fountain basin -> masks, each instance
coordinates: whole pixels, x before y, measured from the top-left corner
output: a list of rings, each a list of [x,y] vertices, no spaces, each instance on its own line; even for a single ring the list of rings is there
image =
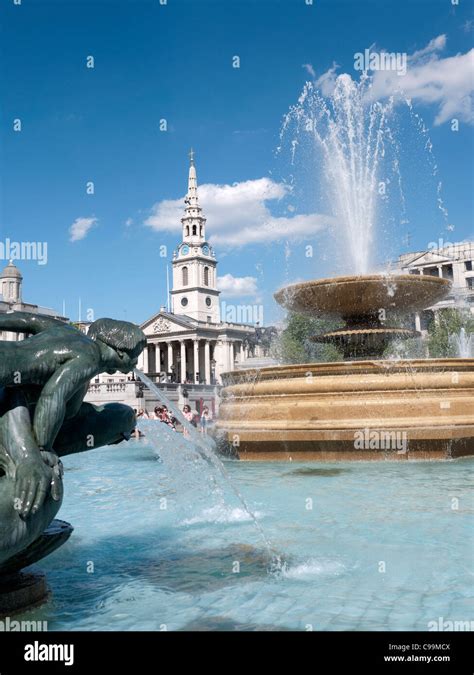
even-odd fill
[[[234,371],[223,375],[224,387],[217,425],[227,447],[242,460],[312,460],[449,459],[474,454],[474,359],[424,359],[411,361],[379,360],[305,364],[266,368],[256,371]]]
[[[278,303],[291,311],[314,317],[319,314],[337,315],[347,319],[376,315],[380,309],[391,310],[417,311],[433,305],[445,296],[451,285],[449,280],[438,277],[404,274],[406,275],[376,275],[350,276],[312,280],[289,285],[276,292],[274,296]]]
[[[432,305],[445,296],[452,284],[449,280],[437,277],[408,275],[367,275],[314,280],[290,285],[277,291],[274,297],[280,304],[291,311],[311,316],[326,315],[336,315],[345,320],[346,325],[343,329],[314,336],[313,341],[331,343],[343,351],[344,359],[381,358],[385,349],[394,339],[405,339],[419,335],[417,331],[391,326],[388,322],[392,313],[401,312],[416,311]]]

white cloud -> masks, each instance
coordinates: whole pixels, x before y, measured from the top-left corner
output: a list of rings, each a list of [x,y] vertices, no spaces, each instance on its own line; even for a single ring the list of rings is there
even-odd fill
[[[76,219],[69,229],[70,241],[73,242],[78,241],[84,239],[87,235],[90,229],[98,222],[97,218],[93,217],[85,218],[81,217]]]
[[[288,188],[281,183],[277,183],[268,178],[261,178],[228,185],[204,184],[198,188],[200,201],[209,223],[210,242],[221,247],[274,242],[284,239],[299,240],[310,237],[333,221],[331,217],[320,214],[297,215],[289,217],[274,217],[268,207],[267,202],[278,202],[288,194]],[[181,219],[184,207],[183,198],[175,200],[164,200],[154,205],[150,216],[145,220],[145,224],[158,231],[181,232]]]
[[[395,70],[378,70],[370,72],[373,77],[370,92],[370,100],[380,100],[398,94],[411,101],[438,106],[434,125],[439,125],[455,117],[470,124],[474,123],[472,99],[474,88],[474,48],[467,53],[443,58],[439,53],[446,48],[447,40],[445,35],[440,35],[431,40],[425,47],[407,56],[407,73],[401,77]],[[331,94],[335,86],[337,65],[333,64],[315,83],[326,97]]]
[[[447,41],[446,35],[442,34],[431,40],[426,47],[413,53],[409,58],[413,61],[419,61],[425,56],[430,55],[445,48]]]
[[[400,89],[407,98],[423,103],[436,105],[438,109],[435,119],[435,125],[439,125],[456,117],[467,123],[474,124],[472,100],[474,88],[474,48],[466,53],[444,58],[438,53],[446,47],[446,35],[441,35],[429,42],[427,46],[408,57],[408,67],[406,76],[400,77],[393,71],[375,71],[371,93],[371,98],[377,99],[392,95]]]
[[[255,296],[257,293],[257,279],[251,276],[241,277],[235,277],[229,273],[225,275],[217,278],[217,286],[224,297],[249,296]]]
[[[305,63],[307,64],[303,64],[302,66],[313,79],[317,78],[316,77],[316,74],[314,68],[311,63]]]

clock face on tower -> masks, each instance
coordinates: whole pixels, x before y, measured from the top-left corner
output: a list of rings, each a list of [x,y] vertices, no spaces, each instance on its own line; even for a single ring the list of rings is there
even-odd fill
[[[202,248],[202,253],[207,256],[208,254],[209,256],[209,247],[206,245],[205,244]]]
[[[181,249],[181,253],[184,257],[185,256],[189,254],[189,247],[186,245],[184,245]]]

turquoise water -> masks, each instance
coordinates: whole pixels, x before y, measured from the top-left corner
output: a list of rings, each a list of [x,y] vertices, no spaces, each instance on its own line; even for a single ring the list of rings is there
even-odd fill
[[[278,570],[249,515],[228,488],[176,434],[167,432],[160,461],[156,445],[145,439],[65,458],[65,500],[59,516],[76,527],[69,542],[39,565],[47,574],[54,598],[46,605],[27,616],[48,621],[50,630],[392,630],[427,630],[429,621],[472,619],[473,578],[472,489],[473,462],[465,459],[452,462],[346,463],[330,464],[225,462],[226,470],[254,512],[272,547],[283,559]]]

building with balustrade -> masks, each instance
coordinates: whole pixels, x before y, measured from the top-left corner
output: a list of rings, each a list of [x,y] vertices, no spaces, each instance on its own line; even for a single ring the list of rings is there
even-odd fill
[[[436,276],[448,279],[452,282],[451,292],[434,306],[422,312],[415,315],[415,326],[418,331],[424,332],[438,310],[446,308],[466,309],[474,313],[474,242],[469,241],[448,245],[426,251],[407,253],[398,257],[398,266],[401,272],[407,274],[418,274]]]

